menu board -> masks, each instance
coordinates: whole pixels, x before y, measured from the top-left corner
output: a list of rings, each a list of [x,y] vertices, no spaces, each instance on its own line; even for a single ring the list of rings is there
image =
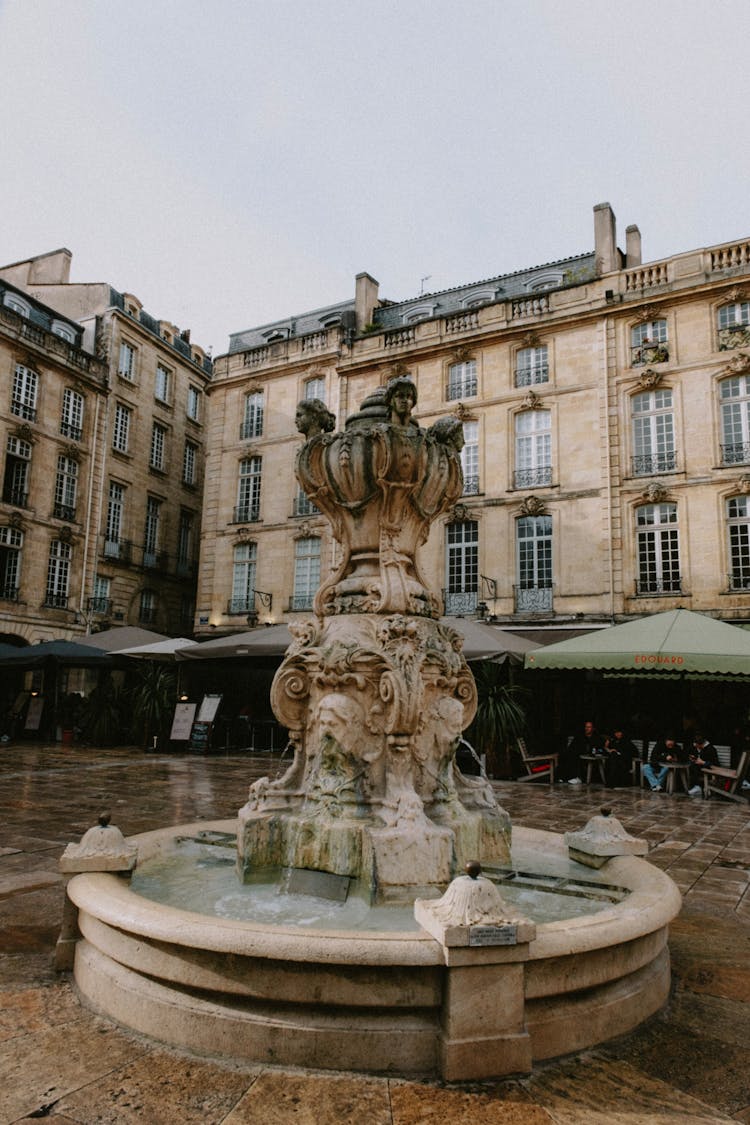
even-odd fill
[[[195,716],[196,707],[196,703],[178,703],[175,708],[172,726],[170,733],[170,740],[175,741],[189,741],[191,737],[191,733]]]

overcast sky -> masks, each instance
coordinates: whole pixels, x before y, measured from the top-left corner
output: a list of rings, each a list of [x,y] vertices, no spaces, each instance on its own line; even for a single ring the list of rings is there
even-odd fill
[[[0,0],[0,71],[3,80],[0,262],[7,263],[66,245],[73,253],[72,281],[105,281],[137,295],[151,314],[192,329],[194,341],[218,354],[227,349],[229,333],[353,297],[355,275],[363,269],[379,279],[381,296],[397,300],[594,249],[592,205],[607,200],[617,215],[620,246],[628,223],[641,227],[644,261],[749,235],[750,148],[744,123],[750,85],[745,59],[750,32],[749,0],[511,0],[144,0]]]

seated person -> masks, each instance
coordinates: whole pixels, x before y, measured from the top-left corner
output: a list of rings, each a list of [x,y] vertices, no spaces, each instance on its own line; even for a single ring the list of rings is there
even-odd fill
[[[622,724],[615,726],[610,735],[604,740],[606,785],[616,788],[632,785],[632,765],[634,758],[638,757],[637,749],[631,740],[625,737]]]
[[[714,745],[706,739],[702,732],[696,732],[693,739],[693,746],[689,754],[689,768],[688,772],[689,788],[689,796],[701,796],[703,791],[703,778],[702,769],[719,765],[718,753]]]
[[[675,740],[674,735],[670,732],[661,739],[657,741],[648,753],[648,760],[642,765],[642,773],[648,782],[652,791],[661,791],[668,772],[668,766],[661,763],[675,763],[684,761],[683,746]]]
[[[604,740],[597,730],[592,720],[586,720],[581,731],[570,739],[560,758],[560,774],[561,780],[566,780],[569,784],[576,785],[581,784],[581,756],[602,753],[604,749]]]

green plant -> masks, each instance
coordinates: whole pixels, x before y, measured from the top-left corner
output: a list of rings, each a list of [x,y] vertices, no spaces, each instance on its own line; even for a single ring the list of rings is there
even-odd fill
[[[110,673],[106,672],[101,676],[98,684],[91,692],[83,705],[80,717],[80,728],[83,739],[89,743],[102,746],[109,746],[127,741],[130,733],[129,726],[126,717],[126,700],[120,687],[114,682]]]
[[[143,661],[135,671],[133,685],[129,692],[134,730],[140,734],[141,743],[145,749],[149,745],[153,737],[166,734],[173,712],[176,694],[176,679],[174,669],[152,661]]]
[[[492,776],[510,776],[512,747],[516,740],[525,736],[527,723],[526,708],[529,698],[528,690],[511,682],[505,666],[487,660],[477,665],[474,672],[477,691],[477,712],[469,731],[470,740],[479,754],[485,754],[487,772]]]

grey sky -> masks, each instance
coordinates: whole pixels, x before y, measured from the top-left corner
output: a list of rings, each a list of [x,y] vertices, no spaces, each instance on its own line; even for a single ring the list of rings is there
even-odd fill
[[[128,0],[0,0],[0,71],[3,83],[0,262],[8,262],[65,245],[73,251],[73,280],[104,280],[138,295],[149,312],[192,329],[194,341],[219,353],[227,349],[228,333],[353,296],[354,274],[365,269],[379,279],[381,296],[399,299],[438,289],[593,249],[592,205],[608,199],[616,212],[621,246],[627,223],[640,225],[645,260],[750,235],[747,201],[750,154],[743,123],[749,84],[743,58],[750,31],[748,0],[632,0],[618,4],[597,0],[399,0]]]

